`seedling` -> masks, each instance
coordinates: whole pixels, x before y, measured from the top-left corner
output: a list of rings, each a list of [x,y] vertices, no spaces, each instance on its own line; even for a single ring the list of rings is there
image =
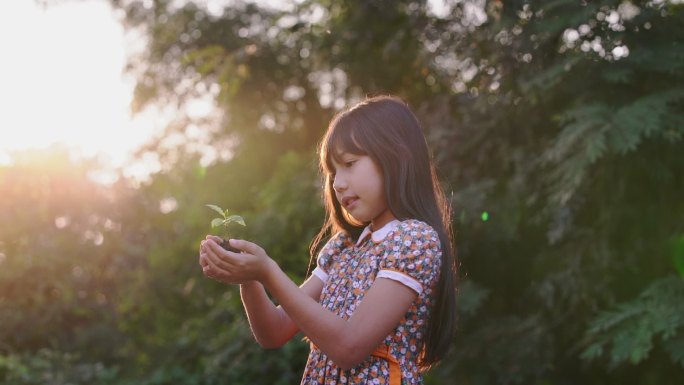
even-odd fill
[[[212,228],[217,227],[223,226],[227,231],[230,224],[234,222],[243,226],[246,226],[244,220],[241,216],[237,215],[229,215],[229,212],[216,205],[210,204],[205,205],[215,211],[221,215],[221,217],[214,218],[211,222]],[[231,246],[230,245],[227,239],[222,238],[222,242],[220,244],[223,248],[229,251],[235,252],[239,252],[241,251]]]

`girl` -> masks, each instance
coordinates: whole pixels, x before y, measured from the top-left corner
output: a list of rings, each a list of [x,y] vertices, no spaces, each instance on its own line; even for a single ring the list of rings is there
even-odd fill
[[[455,321],[455,257],[451,238],[450,211],[439,183],[419,122],[405,103],[393,97],[381,96],[368,99],[334,116],[320,145],[320,165],[324,177],[325,223],[312,245],[312,252],[326,234],[334,234],[319,253],[314,273],[298,288],[260,246],[243,240],[230,240],[230,244],[242,252],[235,254],[218,246],[217,237],[209,236],[201,243],[199,260],[205,275],[226,283],[240,284],[241,298],[253,333],[258,343],[266,348],[280,347],[301,330],[312,344],[301,384],[422,384],[421,372],[435,364],[444,356],[450,344]],[[280,303],[277,308],[266,294],[266,290]]]

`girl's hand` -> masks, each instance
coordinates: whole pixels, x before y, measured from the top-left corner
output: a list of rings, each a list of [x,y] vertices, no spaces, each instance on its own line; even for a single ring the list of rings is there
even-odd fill
[[[254,243],[242,240],[230,240],[230,245],[242,251],[241,253],[235,253],[226,250],[219,245],[220,239],[214,236],[209,236],[201,243],[200,252],[200,264],[203,269],[203,273],[207,276],[222,282],[232,284],[240,284],[252,281],[262,281],[265,277],[273,261],[266,253],[263,249]]]
[[[204,251],[206,241],[212,238],[215,242],[219,243],[223,240],[220,237],[211,235],[207,235],[205,239],[206,240],[201,241],[200,245],[199,254],[199,263],[203,270],[203,272],[208,265],[207,257],[205,249]]]

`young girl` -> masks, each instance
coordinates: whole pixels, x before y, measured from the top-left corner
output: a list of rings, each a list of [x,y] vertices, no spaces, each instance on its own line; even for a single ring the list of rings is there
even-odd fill
[[[242,253],[228,252],[219,246],[216,237],[209,236],[201,243],[199,260],[205,275],[226,283],[240,284],[241,296],[251,329],[258,343],[266,348],[280,347],[301,330],[311,343],[311,349],[301,384],[422,384],[421,372],[435,364],[444,356],[451,342],[455,319],[455,257],[451,239],[450,210],[438,181],[424,135],[417,119],[405,103],[393,97],[382,96],[368,99],[335,115],[320,145],[320,164],[325,181],[324,196],[327,215],[325,223],[312,246],[313,251],[326,234],[334,234],[320,251],[314,273],[298,288],[260,246],[244,240],[230,240],[230,244]],[[280,303],[277,308],[266,294],[266,290]]]

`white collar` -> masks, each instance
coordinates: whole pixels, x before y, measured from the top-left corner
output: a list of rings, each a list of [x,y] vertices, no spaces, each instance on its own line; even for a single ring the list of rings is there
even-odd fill
[[[388,233],[392,231],[402,222],[396,219],[391,221],[386,224],[381,228],[375,231],[371,232],[371,225],[366,226],[356,242],[357,247],[362,242],[370,235],[374,242],[380,242],[386,237]]]

